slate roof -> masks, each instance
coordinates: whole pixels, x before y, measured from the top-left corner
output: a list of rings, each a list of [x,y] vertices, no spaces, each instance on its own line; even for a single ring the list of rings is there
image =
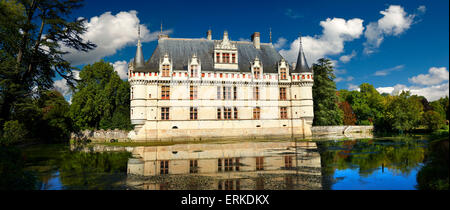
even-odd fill
[[[188,70],[188,63],[194,53],[197,55],[201,62],[202,70],[207,71],[216,71],[251,72],[251,62],[253,62],[257,56],[263,64],[264,73],[278,73],[278,62],[282,61],[282,56],[276,51],[273,45],[261,43],[259,50],[255,48],[252,42],[232,41],[236,46],[238,50],[238,70],[232,70],[214,69],[214,46],[217,40],[197,39],[185,39],[167,38],[165,39],[160,39],[156,48],[151,57],[146,63],[144,67],[138,68],[134,71],[147,72],[158,72],[160,59],[167,53],[172,60],[174,66],[174,70]]]

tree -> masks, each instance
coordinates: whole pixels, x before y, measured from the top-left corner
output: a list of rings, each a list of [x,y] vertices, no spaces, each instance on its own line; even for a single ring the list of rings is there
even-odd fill
[[[409,91],[402,91],[401,95],[395,96],[387,96],[385,103],[386,108],[382,114],[382,117],[378,119],[375,125],[377,130],[394,131],[410,131],[420,125],[422,121],[423,110],[423,106],[421,101],[419,97],[415,97],[411,95]]]
[[[79,81],[72,99],[72,104],[70,108],[70,114],[76,127],[80,129],[115,129],[115,128],[127,130],[132,129],[130,118],[130,84],[126,81],[122,81],[118,75],[114,70],[112,64],[102,61],[93,64],[85,66],[80,73],[81,80]]]
[[[343,113],[338,106],[338,99],[335,81],[334,83],[335,76],[333,72],[334,70],[331,61],[328,59],[323,58],[318,60],[318,64],[313,64],[314,76],[314,84],[312,92],[313,92],[314,104],[314,125],[341,125]]]
[[[344,125],[355,125],[356,121],[357,121],[356,116],[353,111],[351,105],[346,101],[339,103],[339,108],[343,111],[344,115],[343,121]]]
[[[440,129],[444,124],[444,117],[437,112],[432,110],[428,110],[430,111],[425,112],[423,116],[424,124],[427,126],[428,130],[433,131]]]
[[[30,128],[30,123],[38,120],[30,118],[39,116],[39,110],[34,100],[53,87],[53,79],[57,74],[67,80],[68,84],[73,86],[74,80],[70,63],[63,58],[68,49],[87,51],[93,49],[95,45],[82,39],[81,36],[86,30],[83,18],[71,20],[70,14],[76,9],[82,6],[81,0],[12,0],[8,1],[2,0],[0,6],[0,55],[0,128],[6,121],[17,120]],[[31,114],[27,116],[24,111]]]

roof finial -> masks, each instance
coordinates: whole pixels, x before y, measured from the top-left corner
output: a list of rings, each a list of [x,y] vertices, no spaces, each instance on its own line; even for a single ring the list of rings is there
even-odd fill
[[[269,32],[270,36],[269,34],[270,38],[270,43],[272,43],[272,31],[270,26],[270,34]]]
[[[163,24],[161,20],[160,33],[161,35],[163,32]]]

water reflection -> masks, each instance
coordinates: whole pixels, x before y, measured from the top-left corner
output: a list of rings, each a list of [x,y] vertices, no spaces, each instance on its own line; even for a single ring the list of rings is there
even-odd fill
[[[128,171],[127,185],[136,189],[155,190],[188,190],[192,189],[213,190],[234,190],[293,189],[322,189],[321,160],[316,143],[312,142],[247,142],[243,143],[223,144],[200,144],[146,147],[138,147],[133,150],[133,157],[128,160]]]

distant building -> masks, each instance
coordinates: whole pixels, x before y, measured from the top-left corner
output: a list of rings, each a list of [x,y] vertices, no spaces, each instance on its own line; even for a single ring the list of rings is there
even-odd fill
[[[213,40],[211,30],[209,30],[206,38],[196,39],[170,38],[166,35],[159,35],[158,45],[149,60],[145,63],[140,38],[138,42],[136,56],[129,66],[128,78],[131,85],[131,121],[135,128],[129,135],[131,139],[139,141],[182,139],[190,139],[268,137],[301,137],[310,136],[313,119],[313,100],[312,96],[313,74],[307,63],[301,46],[295,66],[290,65],[275,49],[272,43],[260,43],[260,32],[253,33],[251,42],[239,41],[231,41],[225,30],[222,40]]]

